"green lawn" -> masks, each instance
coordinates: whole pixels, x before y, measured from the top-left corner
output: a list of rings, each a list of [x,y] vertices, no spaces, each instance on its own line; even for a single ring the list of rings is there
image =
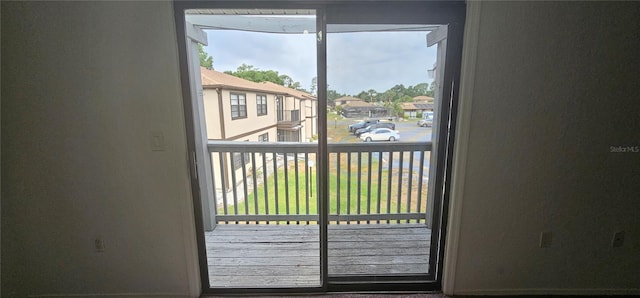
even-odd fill
[[[228,214],[317,214],[317,173],[305,173],[304,163],[300,162],[298,166],[298,185],[296,185],[295,165],[289,164],[286,177],[284,168],[279,168],[275,175],[271,175],[267,179],[266,188],[261,177],[257,177],[259,182],[256,201],[255,192],[250,190],[247,200],[238,204],[237,209],[233,206],[228,207]],[[381,183],[378,183],[378,162],[374,159],[371,166],[373,170],[370,188],[368,182],[368,168],[366,158],[363,158],[360,180],[360,196],[358,201],[358,183],[357,166],[351,166],[351,179],[348,179],[347,168],[341,168],[339,179],[335,168],[330,169],[329,180],[329,198],[330,214],[337,214],[337,210],[340,209],[340,214],[351,214],[366,213],[378,214],[378,201],[380,213],[397,213],[398,204],[397,195],[397,182],[393,181],[391,188],[390,203],[388,199],[388,171],[383,168],[382,172]],[[412,194],[411,211],[417,212],[417,178],[415,174]],[[407,212],[407,185],[402,191],[401,208],[400,213]],[[422,198],[426,197],[426,182],[422,190]],[[420,209],[424,212],[426,205],[423,199]],[[398,179],[398,174],[393,172],[391,179]],[[220,215],[225,213],[222,207],[218,211]],[[277,181],[277,201],[276,198],[276,185],[273,181]],[[305,181],[314,181],[307,185]],[[377,199],[380,192],[380,200]],[[370,202],[366,199],[370,197]],[[338,198],[340,204],[338,208]]]

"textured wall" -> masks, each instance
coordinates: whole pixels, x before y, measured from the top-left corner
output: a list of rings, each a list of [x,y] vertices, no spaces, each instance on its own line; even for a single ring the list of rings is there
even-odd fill
[[[2,191],[2,293],[4,297],[44,294],[138,293],[187,295],[198,290],[198,277],[194,276],[193,219],[186,162],[186,143],[178,67],[176,36],[171,2],[2,2],[2,176],[4,187]],[[166,151],[150,151],[150,131],[163,131]],[[94,240],[97,236],[105,240],[105,252],[94,252]]]
[[[640,199],[640,153],[611,153],[611,146],[640,146],[640,37],[640,4],[631,2],[489,2],[482,2],[481,9],[474,92],[470,98],[473,103],[461,222],[460,239],[455,282],[456,293],[595,293],[599,290],[624,292],[630,288],[640,292]],[[626,244],[615,249],[609,245],[615,230],[626,230]],[[553,231],[553,246],[544,249],[538,248],[540,231]]]

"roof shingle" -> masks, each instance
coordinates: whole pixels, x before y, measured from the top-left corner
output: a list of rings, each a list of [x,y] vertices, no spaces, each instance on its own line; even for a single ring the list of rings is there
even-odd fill
[[[202,67],[200,68],[201,74],[202,85],[204,89],[215,88],[224,88],[244,90],[267,93],[288,95],[299,98],[310,99],[315,99],[315,97],[307,93],[270,82],[264,82],[258,83],[250,81],[217,71]]]

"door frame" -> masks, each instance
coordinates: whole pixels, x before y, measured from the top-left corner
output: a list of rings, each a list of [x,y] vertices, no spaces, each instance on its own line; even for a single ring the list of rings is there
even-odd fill
[[[202,294],[314,293],[352,291],[440,291],[442,287],[443,260],[448,211],[453,147],[456,125],[462,49],[462,40],[467,6],[464,1],[435,1],[431,2],[407,1],[341,1],[329,0],[307,1],[266,1],[252,0],[197,2],[173,0],[177,38],[186,133],[189,156],[190,178],[193,201]],[[407,22],[448,25],[446,54],[442,82],[443,103],[439,108],[438,145],[435,153],[439,157],[436,166],[435,189],[433,215],[434,227],[431,238],[430,265],[434,261],[437,266],[430,266],[428,277],[434,277],[430,281],[411,279],[384,278],[372,280],[355,277],[348,279],[330,279],[328,275],[328,200],[322,200],[319,207],[320,251],[320,275],[321,285],[317,287],[287,288],[237,288],[231,289],[211,288],[209,282],[203,218],[202,192],[199,180],[197,154],[198,146],[196,120],[194,116],[194,102],[188,68],[185,10],[194,8],[223,8],[312,9],[316,10],[316,27],[319,39],[317,46],[318,134],[318,197],[325,198],[328,192],[327,110],[326,23],[337,24],[353,23],[348,21],[355,13],[383,24]]]

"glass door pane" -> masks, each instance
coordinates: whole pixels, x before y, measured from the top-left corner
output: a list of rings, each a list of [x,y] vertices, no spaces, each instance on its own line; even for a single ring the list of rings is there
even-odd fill
[[[206,253],[210,287],[215,288],[283,288],[320,286],[320,265],[317,185],[316,180],[317,126],[316,69],[316,15],[314,10],[287,9],[191,9],[186,11],[187,32],[195,31],[191,56],[201,62],[196,66],[200,85],[199,93],[204,115],[209,163],[211,192],[203,201],[204,210]]]
[[[427,34],[441,27],[436,25],[408,24],[329,24],[327,26],[327,97],[331,112],[328,116],[329,179],[328,273],[330,278],[349,280],[380,280],[385,278],[396,279],[427,279],[430,273],[431,227],[428,208],[433,208],[428,195],[434,118],[439,104],[434,77],[429,77],[429,70],[436,68],[436,47],[428,47],[425,41]]]

